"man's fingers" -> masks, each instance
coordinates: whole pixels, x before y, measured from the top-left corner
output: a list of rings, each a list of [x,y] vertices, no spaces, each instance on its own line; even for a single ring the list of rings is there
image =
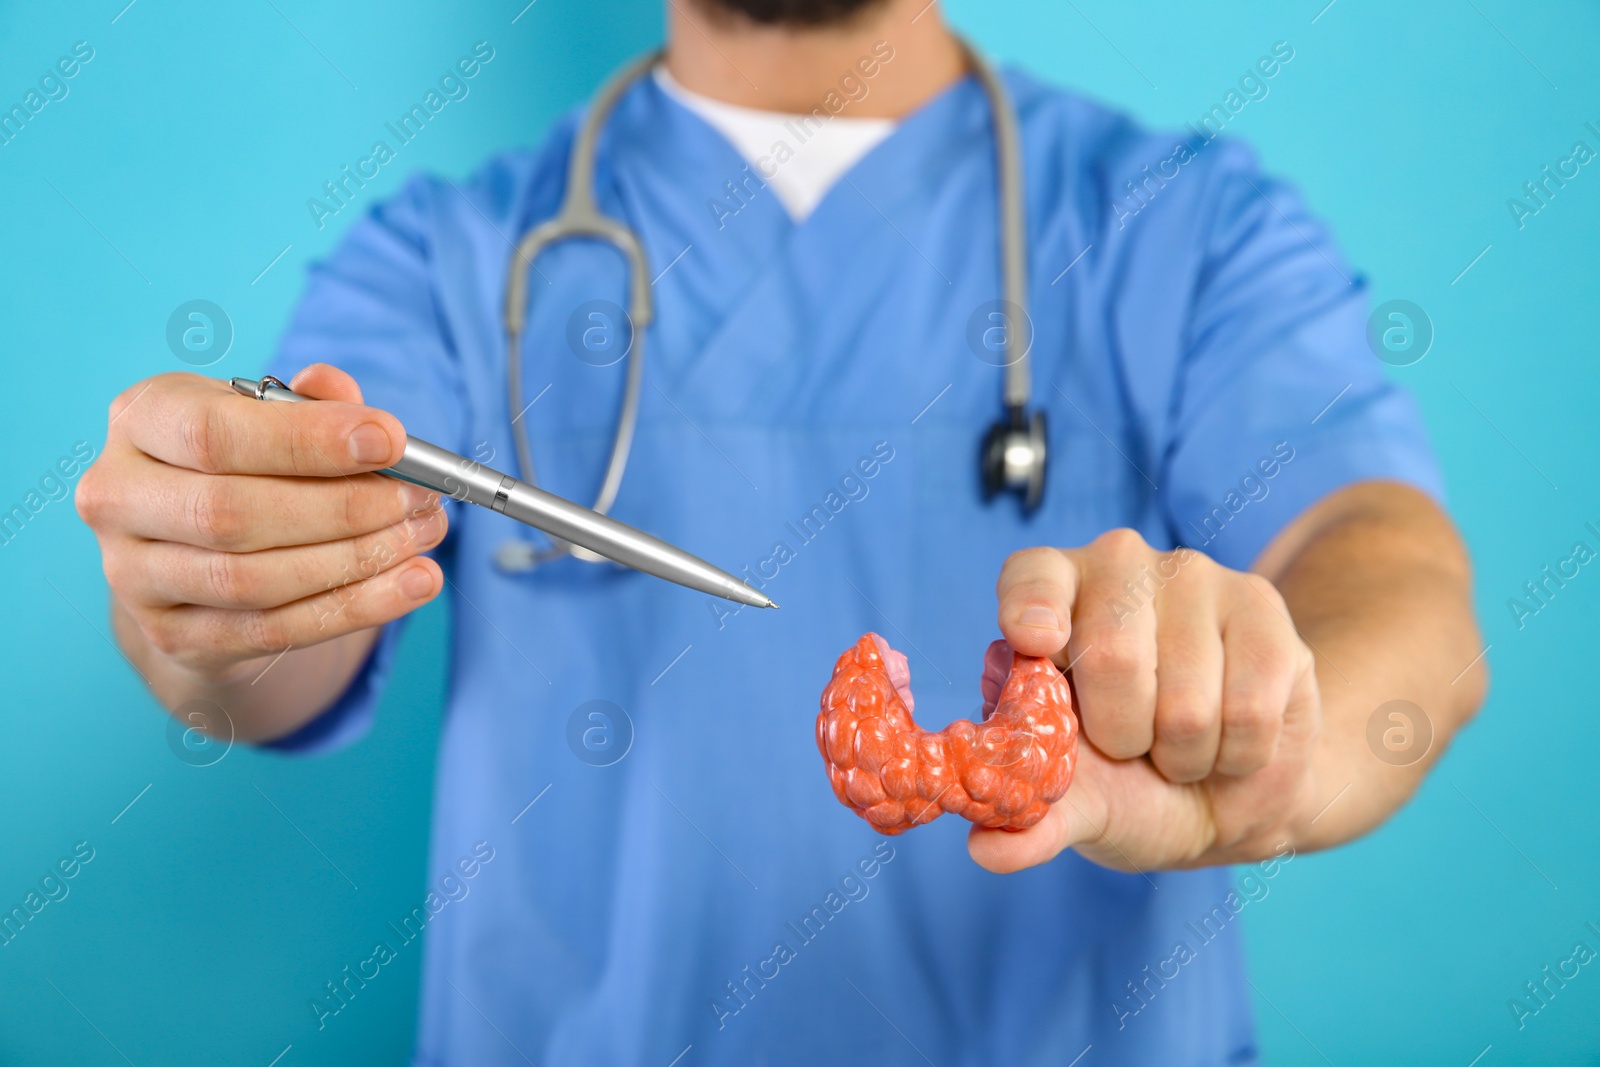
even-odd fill
[[[420,487],[370,473],[330,479],[232,475],[202,475],[125,451],[115,460],[115,473],[109,468],[92,479],[79,510],[110,522],[122,532],[146,539],[176,542],[219,551],[241,552],[338,540],[382,530],[427,507],[438,495]]]
[[[144,575],[139,595],[145,606],[163,608],[186,604],[243,610],[278,607],[324,591],[330,587],[369,578],[436,546],[446,534],[447,520],[443,508],[437,503],[400,522],[379,531],[337,541],[251,552],[222,552],[166,541],[142,542],[119,555],[120,565],[138,568]]]
[[[1296,677],[1308,656],[1287,614],[1280,594],[1262,577],[1246,574],[1224,622],[1222,636],[1226,664],[1222,692],[1222,740],[1216,764],[1218,773],[1236,776],[1248,775],[1269,765],[1276,750]]]
[[[1001,632],[1016,652],[1031,656],[1058,656],[1072,631],[1073,606],[1079,587],[1079,570],[1067,554],[1052,548],[1031,548],[1014,553],[1006,560],[997,583],[998,619]]]
[[[196,649],[204,649],[205,658],[224,664],[282,652],[289,648],[301,648],[392,621],[434,598],[442,587],[443,575],[437,562],[422,556],[368,578],[281,606],[253,612],[188,605],[144,615],[138,622],[153,646],[176,661],[198,667],[210,664],[197,662]]]
[[[224,382],[184,372],[160,375],[137,384],[113,401],[102,457],[78,479],[76,508],[100,540],[105,571],[116,598],[156,652],[207,677],[263,655],[269,657],[388,622],[436,596],[444,579],[437,563],[415,557],[443,538],[445,522],[434,493],[371,473],[395,463],[405,450],[405,430],[393,415],[364,406],[358,383],[334,367],[319,365],[305,369],[293,382],[308,400],[302,403],[263,402],[239,394]]]
[[[1162,591],[1163,605],[1157,616],[1157,691],[1155,707],[1155,736],[1150,755],[1155,766],[1168,780],[1180,783],[1198,781],[1212,773],[1223,732],[1220,702],[1224,675],[1224,647],[1218,630],[1216,607],[1208,585],[1198,582],[1183,584],[1180,578]]]
[[[385,412],[342,400],[295,403],[263,402],[236,394],[227,383],[191,374],[161,375],[139,402],[139,414],[116,423],[135,448],[165,463],[209,474],[291,475],[329,477],[381,469],[398,461],[405,447],[405,431],[397,418]],[[340,381],[334,368],[318,368],[311,376],[312,386],[349,396],[354,382]]]
[[[1148,597],[1131,595],[1129,576],[1137,574],[1148,556],[1144,544],[1132,531],[1116,531],[1097,540],[1092,547],[1093,564],[1085,566],[1067,652],[1085,736],[1112,759],[1128,759],[1148,753],[1154,740],[1154,708],[1157,689],[1156,662],[1157,611]]]

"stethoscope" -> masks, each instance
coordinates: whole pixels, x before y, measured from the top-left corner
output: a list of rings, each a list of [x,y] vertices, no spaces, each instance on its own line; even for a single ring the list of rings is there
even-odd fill
[[[520,479],[537,486],[529,436],[521,424],[523,387],[520,345],[526,318],[528,272],[537,255],[559,240],[584,237],[606,240],[627,258],[630,279],[627,314],[630,324],[623,395],[611,454],[592,510],[606,514],[616,499],[632,446],[641,392],[645,334],[654,314],[647,262],[637,234],[625,223],[601,213],[592,192],[599,135],[623,91],[661,60],[658,50],[634,60],[613,75],[595,97],[570,153],[564,196],[556,216],[530,229],[518,242],[509,273],[504,312],[507,341],[507,394]],[[1043,498],[1048,456],[1045,413],[1030,409],[1032,325],[1027,311],[1026,242],[1020,138],[1015,110],[999,75],[969,44],[961,45],[988,99],[995,131],[1003,301],[977,325],[985,360],[1004,366],[1003,414],[986,432],[979,447],[982,494],[987,502],[1003,492],[1019,494],[1024,514],[1035,512]],[[596,563],[604,558],[558,540],[545,549],[518,538],[502,543],[495,553],[497,565],[506,572],[526,572],[566,554]]]

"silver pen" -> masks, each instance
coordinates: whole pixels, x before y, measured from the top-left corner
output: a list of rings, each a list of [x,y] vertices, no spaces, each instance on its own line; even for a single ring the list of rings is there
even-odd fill
[[[738,578],[654,536],[409,434],[401,461],[376,473],[420,485],[458,500],[485,507],[627,567],[703,592],[749,606],[777,608],[773,601]],[[232,377],[230,386],[239,394],[261,400],[297,402],[310,399],[292,391],[280,380],[269,375],[259,380]]]

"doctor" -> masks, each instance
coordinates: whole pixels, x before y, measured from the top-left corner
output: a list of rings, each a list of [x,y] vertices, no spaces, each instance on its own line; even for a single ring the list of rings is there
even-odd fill
[[[1485,692],[1465,550],[1439,504],[1441,484],[1415,408],[1365,347],[1365,286],[1291,189],[1261,174],[1238,144],[1164,135],[1016,71],[1002,77],[1020,132],[1030,359],[1022,426],[1042,412],[1050,460],[1031,511],[1025,483],[986,502],[978,445],[1017,395],[990,334],[1003,288],[995,107],[960,44],[925,0],[675,0],[664,62],[627,84],[601,125],[591,183],[600,209],[638,234],[655,321],[631,337],[628,265],[613,248],[590,238],[551,246],[528,269],[524,328],[509,352],[502,312],[518,236],[557,213],[582,112],[460,182],[419,178],[370,212],[318,268],[270,369],[321,404],[259,405],[206,378],[174,373],[133,385],[113,402],[106,447],[76,496],[102,547],[119,641],[169,709],[201,697],[224,707],[240,737],[301,754],[353,743],[372,723],[408,612],[447,594],[455,630],[432,841],[436,875],[492,847],[469,897],[429,920],[416,1064],[1066,1064],[1092,1043],[1091,1063],[1242,1064],[1257,1057],[1237,914],[1249,891],[1304,854],[1368,833],[1404,802]],[[884,839],[833,800],[811,736],[817,698],[837,654],[870,628],[909,654],[924,726],[975,713],[982,652],[998,629],[1018,650],[1072,665],[1085,739],[1077,781],[1043,824],[1011,836],[950,820]],[[631,366],[642,367],[632,445],[611,512],[764,585],[783,611],[740,610],[646,576],[570,557],[485,509],[462,508],[369,473],[396,460],[407,432],[511,470],[522,431],[542,486],[587,503],[605,479]],[[308,988],[308,1026],[331,1025],[337,997]],[[1401,741],[1368,744],[1373,721]],[[1393,700],[1416,710],[1374,719]]]

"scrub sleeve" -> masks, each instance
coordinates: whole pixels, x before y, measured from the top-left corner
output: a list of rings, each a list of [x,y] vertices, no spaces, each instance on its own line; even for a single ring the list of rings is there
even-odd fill
[[[1195,283],[1184,354],[1174,395],[1173,429],[1161,466],[1162,505],[1177,542],[1200,549],[1228,567],[1247,570],[1276,533],[1317,500],[1356,481],[1381,479],[1406,483],[1442,501],[1442,480],[1416,405],[1408,393],[1389,381],[1366,340],[1368,285],[1337,250],[1327,227],[1310,215],[1296,191],[1259,173],[1252,152],[1240,145],[1220,140],[1202,151],[1220,153],[1210,181],[1205,259]]]

